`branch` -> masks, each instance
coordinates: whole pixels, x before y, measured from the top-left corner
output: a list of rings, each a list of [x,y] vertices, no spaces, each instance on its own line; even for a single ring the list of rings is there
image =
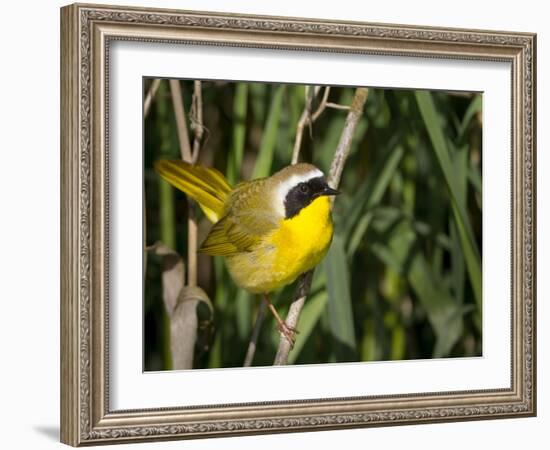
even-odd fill
[[[186,120],[181,88],[179,80],[170,79],[169,81],[172,100],[177,126],[177,131],[182,159],[187,162],[192,163],[192,157],[189,136]]]
[[[201,81],[195,79],[194,83],[194,87],[190,117],[191,123],[191,127],[194,132],[194,138],[192,156],[192,162],[195,163],[198,159],[199,153],[204,132],[203,117],[202,94],[202,90]]]
[[[326,105],[326,107],[335,109],[344,110],[349,110],[350,108],[349,106],[337,104],[335,103],[327,102]]]
[[[188,286],[196,286],[198,277],[197,272],[198,260],[197,262],[198,240],[198,229],[197,225],[195,204],[192,200],[188,198]]]
[[[297,164],[301,146],[303,132],[303,128],[307,125],[311,128],[312,124],[317,120],[327,107],[328,108],[343,110],[350,110],[349,106],[328,102],[328,100],[330,93],[330,86],[326,86],[320,103],[315,112],[311,113],[311,108],[313,100],[320,90],[320,87],[316,86],[312,94],[308,95],[304,109],[297,126],[296,136],[291,163],[292,164]]]
[[[330,92],[330,86],[326,86],[323,97],[320,104],[317,109],[311,116],[311,122],[315,122],[317,119],[328,105],[328,99]]]
[[[303,128],[307,125],[311,125],[311,109],[314,98],[318,93],[321,87],[315,86],[311,91],[312,87],[307,85],[306,90],[306,100],[303,112],[298,122],[297,126],[295,142],[292,157],[291,164],[297,164],[301,145],[303,132]]]
[[[368,96],[368,88],[357,88],[354,95],[340,138],[339,142],[335,151],[329,174],[328,181],[333,188],[337,188],[339,184],[345,163],[351,149],[351,145],[356,127],[363,113],[364,106]],[[297,293],[294,300],[291,305],[285,321],[290,328],[296,328],[300,314],[310,289],[313,273],[313,269],[300,277]],[[288,356],[291,349],[291,345],[285,337],[281,336],[277,353],[275,358],[274,365],[286,365],[288,361]]]
[[[170,84],[174,111],[176,118],[178,137],[183,161],[193,164],[194,160],[191,150],[190,143],[180,82],[177,80],[170,80]],[[188,285],[192,286],[196,286],[197,282],[197,226],[194,203],[188,198],[188,255],[187,259],[188,271]],[[197,115],[201,120],[200,126],[202,130],[202,100],[201,103],[201,111]],[[200,141],[195,135],[195,141],[200,148]],[[196,155],[198,158],[198,150]]]
[[[195,210],[195,204],[188,197],[188,231],[187,242],[188,251],[187,258],[188,280],[187,285],[182,288],[178,300],[178,304],[170,316],[171,338],[171,349],[174,369],[192,368],[195,344],[197,339],[198,319],[196,310],[199,300],[205,298],[209,302],[208,298],[201,289],[197,287],[197,273],[198,263],[197,259],[198,237],[197,224]],[[197,161],[202,135],[202,102],[200,82],[195,83],[193,98],[194,110],[196,117],[196,127],[192,154],[181,87],[179,80],[169,80],[172,100],[176,120],[178,137],[182,159],[191,164]]]
[[[356,127],[363,113],[364,106],[368,96],[368,88],[357,88],[351,104],[339,142],[335,151],[328,178],[328,182],[333,188],[337,188],[339,184],[344,165],[351,149],[351,145]]]
[[[295,299],[290,306],[289,311],[285,320],[286,324],[291,328],[295,329],[298,322],[301,311],[303,307],[311,285],[313,273],[312,269],[301,276],[299,281],[298,288]],[[288,360],[288,356],[293,346],[285,336],[281,336],[278,348],[274,362],[274,365],[286,365]]]
[[[144,101],[144,117],[148,117],[147,116],[149,112],[152,101],[153,100],[160,85],[161,80],[159,79],[154,79]]]

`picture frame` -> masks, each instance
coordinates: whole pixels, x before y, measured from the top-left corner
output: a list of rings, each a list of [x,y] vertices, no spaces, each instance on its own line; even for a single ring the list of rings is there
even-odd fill
[[[159,440],[318,430],[532,416],[536,413],[536,34],[392,25],[218,13],[75,4],[61,8],[61,441],[73,446]],[[511,158],[510,195],[511,296],[502,308],[509,308],[510,326],[510,385],[506,387],[444,391],[440,390],[382,395],[356,395],[344,397],[249,401],[200,405],[157,406],[134,409],[112,409],[110,402],[112,395],[111,376],[109,287],[115,275],[110,270],[110,214],[109,187],[114,174],[109,166],[110,96],[111,44],[119,41],[171,45],[204,45],[217,47],[336,54],[372,55],[415,58],[421,60],[457,60],[474,64],[481,61],[503,62],[510,65],[511,134],[509,154]]]

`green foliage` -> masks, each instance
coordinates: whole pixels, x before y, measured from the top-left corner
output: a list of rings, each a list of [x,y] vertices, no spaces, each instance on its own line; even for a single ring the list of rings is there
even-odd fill
[[[264,128],[256,161],[252,175],[252,179],[265,177],[270,175],[274,151],[279,130],[279,124],[281,113],[283,97],[285,86],[281,85],[276,88],[272,98],[266,123]]]
[[[335,235],[326,258],[315,271],[312,288],[299,319],[297,341],[289,357],[290,364],[467,356],[481,355],[482,282],[481,278],[482,218],[481,95],[389,89],[370,89],[364,116],[359,122],[334,209]],[[305,104],[306,86],[253,83],[203,82],[204,124],[208,131],[199,160],[224,172],[232,183],[245,179],[266,176],[289,164],[299,119]],[[145,121],[144,148],[147,244],[162,240],[174,246],[180,255],[186,255],[186,195],[165,187],[152,170],[153,161],[162,157],[178,158],[175,124],[167,83],[163,81]],[[222,258],[199,257],[199,285],[207,291],[215,307],[214,328],[207,345],[196,349],[195,368],[241,367],[260,300],[234,286]],[[161,260],[151,255],[147,261],[144,306],[144,353],[146,370],[163,370],[170,366],[160,285],[162,270]],[[299,160],[313,162],[327,173],[345,121],[346,111],[327,108],[310,128],[305,126]],[[271,365],[280,339],[274,319],[267,313],[260,336],[253,365]],[[296,288],[294,284],[270,295],[280,315],[285,316]],[[350,105],[353,88],[332,87],[329,102]],[[190,112],[192,81],[182,81],[185,109]],[[204,239],[211,225],[203,217],[199,223],[199,238]]]
[[[233,122],[232,149],[228,156],[227,179],[232,185],[239,181],[238,177],[243,158],[246,134],[246,121],[247,111],[248,87],[248,83],[237,83],[235,90],[233,104]]]
[[[326,310],[330,327],[330,332],[333,339],[331,343],[334,350],[336,361],[356,361],[356,346],[353,319],[352,303],[349,284],[349,276],[348,267],[346,261],[343,238],[339,234],[335,234],[333,238],[332,244],[326,257],[322,264],[326,273],[326,286],[328,294],[328,308]]]
[[[416,98],[429,135],[447,186],[450,193],[453,215],[460,239],[476,301],[481,309],[481,268],[480,257],[471,226],[466,213],[466,195],[465,191],[466,175],[465,164],[453,164],[452,156],[447,147],[446,142],[436,109],[429,91],[415,91]],[[460,159],[460,153],[455,150],[455,159]]]

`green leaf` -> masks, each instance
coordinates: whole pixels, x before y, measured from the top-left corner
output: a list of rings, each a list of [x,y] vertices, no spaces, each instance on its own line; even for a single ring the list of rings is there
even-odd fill
[[[305,100],[305,90],[303,86],[299,85],[290,85],[288,88],[288,106],[289,122],[294,125],[291,128],[291,139],[294,140],[296,135],[296,125],[298,122],[304,106]]]
[[[226,272],[223,259],[222,257],[213,257],[214,269],[214,273],[217,288],[215,294],[215,301],[214,299],[217,319],[217,327],[224,323],[224,319],[226,315],[227,300],[228,296],[227,287],[228,285]],[[223,342],[224,344],[223,328],[219,327],[217,330],[212,349],[209,353],[209,359],[208,368],[219,368],[223,367]]]
[[[406,352],[406,335],[405,328],[401,325],[396,324],[392,330],[390,359],[395,360],[400,360],[404,359]]]
[[[268,89],[269,85],[265,83],[245,83],[248,85],[251,99],[251,107],[254,117],[255,123],[262,124],[265,120],[266,109],[267,103],[267,97]]]
[[[471,164],[468,170],[468,179],[469,181],[476,191],[480,196],[481,198],[482,191],[482,187],[481,174],[479,168],[472,164]]]
[[[353,196],[348,208],[347,214],[345,214],[344,231],[346,235],[350,233],[352,229],[359,219],[365,207],[372,208],[378,204],[382,198],[404,154],[403,148],[397,145],[400,137],[396,135],[389,142],[387,151],[384,153],[384,157],[379,159],[368,174],[367,178],[362,184]]]
[[[392,228],[385,245],[379,242],[372,244],[371,249],[373,253],[393,270],[406,276],[408,281],[425,311],[436,336],[436,345],[433,352],[433,357],[439,357],[448,356],[454,345],[461,335],[463,328],[463,318],[464,308],[451,294],[445,287],[424,256],[416,247],[417,235],[411,223],[406,219],[401,221],[396,225],[386,224]]]
[[[265,177],[270,175],[273,158],[274,150],[277,140],[277,135],[281,113],[281,106],[284,95],[285,85],[280,85],[276,87],[272,98],[266,123],[262,136],[260,147],[252,175],[252,179]]]
[[[227,177],[230,184],[236,184],[239,180],[239,175],[243,157],[245,144],[246,132],[247,103],[248,95],[248,83],[237,83],[233,100],[233,124],[232,147],[228,157]]]
[[[458,133],[458,142],[462,142],[463,140],[469,124],[476,114],[482,110],[482,98],[481,94],[476,94],[470,103],[465,113],[459,128]]]
[[[312,128],[313,142],[312,142],[314,161],[315,165],[320,168],[323,172],[328,173],[330,167],[333,159],[334,151],[337,146],[345,124],[347,114],[343,111],[335,111],[329,112],[325,111],[319,120],[314,123]],[[350,149],[349,156],[353,155],[357,150],[365,135],[369,124],[364,114],[360,119],[356,127]],[[343,90],[338,103],[342,105],[351,105],[354,95],[355,89],[348,88]],[[304,130],[304,141],[309,138],[309,130],[306,126]],[[324,120],[325,117],[331,117],[327,124]]]
[[[436,277],[422,254],[418,252],[413,257],[409,271],[408,278],[411,285],[423,306],[426,310],[429,319],[434,329],[437,339],[433,354],[434,358],[448,356],[453,346],[462,334],[463,324],[461,309],[461,305],[456,302],[451,295],[441,284],[437,282]]]
[[[296,341],[294,347],[289,355],[288,364],[294,364],[299,356],[303,348],[310,336],[321,316],[327,304],[328,298],[326,291],[322,291],[306,300],[300,316],[299,325],[299,332],[296,336]]]
[[[468,217],[465,204],[461,201],[460,188],[460,183],[454,171],[452,162],[431,94],[429,91],[415,91],[416,99],[431,141],[433,149],[441,169],[450,194],[451,199],[453,216],[456,222],[469,276],[476,302],[480,311],[482,306],[482,280],[480,255]]]
[[[371,318],[364,321],[364,327],[365,331],[361,343],[361,361],[375,361],[379,360],[383,358],[383,350],[381,345],[380,340],[377,335],[376,328],[375,320]]]
[[[235,299],[235,310],[237,334],[241,341],[247,341],[250,337],[251,332],[252,316],[251,308],[255,300],[253,296],[243,289],[239,289]]]
[[[458,226],[453,218],[449,224],[452,246],[452,250],[450,254],[451,258],[451,268],[453,289],[456,297],[459,303],[463,303],[464,295],[465,273],[464,255],[460,243],[460,238],[458,230]],[[461,146],[454,152],[453,163],[453,168],[459,182],[459,187],[458,194],[460,203],[466,205],[467,198],[468,149],[466,146]]]
[[[337,361],[356,361],[356,346],[351,298],[350,292],[348,266],[345,255],[343,238],[339,235],[335,234],[329,251],[323,263],[327,279],[328,303],[328,310],[330,329],[334,341],[333,346]]]
[[[157,176],[159,192],[159,203],[160,240],[168,247],[177,251],[175,219],[174,190],[172,186],[164,180]],[[160,144],[159,152],[162,157],[172,157],[175,153],[171,132],[169,111],[166,102],[158,102],[156,105],[156,119],[159,132]],[[164,362],[164,369],[168,370],[172,368],[172,358],[170,346],[170,327],[169,318],[163,309],[162,315],[163,329],[162,344],[162,354]],[[167,83],[164,81],[159,84],[158,93],[159,97],[167,95]]]
[[[391,181],[404,154],[403,147],[396,146],[381,160],[375,165],[367,180],[354,196],[351,203],[347,209],[346,220],[344,224],[344,236],[350,236],[347,248],[347,254],[352,255],[358,248],[365,234],[372,219],[372,210],[362,215],[361,214],[365,208],[371,209],[379,204]]]

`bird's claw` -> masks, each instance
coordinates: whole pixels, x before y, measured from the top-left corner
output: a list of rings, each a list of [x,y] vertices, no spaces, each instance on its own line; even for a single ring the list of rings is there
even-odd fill
[[[278,326],[279,331],[281,335],[285,337],[289,343],[291,348],[291,350],[294,346],[296,338],[295,334],[299,334],[298,330],[287,325],[286,322],[281,322]]]

